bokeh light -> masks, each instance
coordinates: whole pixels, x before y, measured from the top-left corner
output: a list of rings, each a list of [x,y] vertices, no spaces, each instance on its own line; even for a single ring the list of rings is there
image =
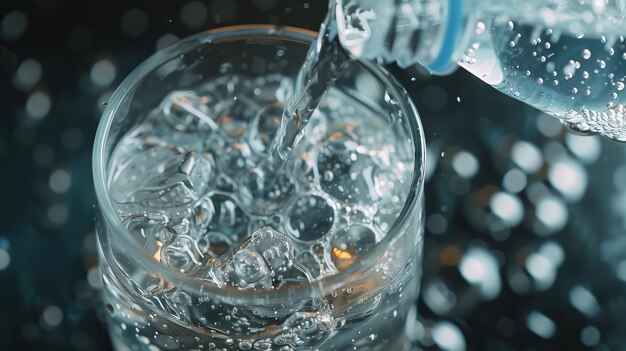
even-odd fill
[[[42,67],[38,60],[32,59],[27,59],[21,63],[13,77],[13,83],[14,87],[20,90],[25,91],[29,90],[38,83],[42,76]]]
[[[202,2],[198,1],[189,1],[181,8],[180,15],[181,19],[185,25],[191,28],[197,28],[201,26],[206,22],[208,15],[208,11],[206,6]]]
[[[116,75],[116,68],[112,61],[106,59],[102,59],[94,63],[91,69],[90,73],[90,77],[92,81],[96,86],[101,87],[106,87],[110,85],[115,79]]]
[[[2,22],[0,23],[1,33],[4,40],[11,41],[17,40],[19,38],[24,34],[28,27],[28,19],[25,13],[19,10],[14,10],[9,12],[2,18]]]
[[[37,91],[29,96],[26,102],[25,109],[28,115],[35,119],[41,119],[48,115],[50,111],[52,102],[48,94],[42,91]]]
[[[133,37],[137,37],[143,34],[147,30],[149,22],[147,14],[143,11],[136,8],[134,8],[129,10],[122,15],[120,24],[123,31],[129,36]]]

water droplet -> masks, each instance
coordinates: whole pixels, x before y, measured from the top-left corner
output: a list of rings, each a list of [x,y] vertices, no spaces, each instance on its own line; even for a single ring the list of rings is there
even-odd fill
[[[586,60],[590,58],[591,57],[591,53],[590,50],[586,49],[585,48],[582,52],[582,57]]]
[[[575,61],[571,60],[563,67],[563,71],[562,69],[564,75],[567,79],[571,78],[575,73],[577,68],[576,69],[576,65]]]
[[[486,27],[484,22],[480,21],[478,21],[476,27],[476,31],[475,29],[476,34],[480,35],[480,34],[484,33]]]
[[[244,341],[240,341],[238,345],[239,349],[244,350],[249,350],[252,348],[252,344],[251,342],[247,340],[242,340]]]
[[[269,339],[262,339],[264,340],[259,340],[254,343],[254,349],[260,351],[267,351],[271,350],[272,344]]]
[[[145,336],[139,336],[138,339],[143,343],[146,345],[148,345],[150,342],[149,338]]]
[[[514,28],[514,24],[510,19],[507,23],[507,29],[509,30],[513,30]]]

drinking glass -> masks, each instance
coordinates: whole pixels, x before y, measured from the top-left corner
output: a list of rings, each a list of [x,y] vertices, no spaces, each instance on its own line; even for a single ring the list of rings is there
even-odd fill
[[[358,240],[353,247],[338,249],[334,253],[346,261],[334,273],[312,280],[271,289],[244,289],[190,276],[161,263],[159,259],[160,251],[142,237],[132,233],[120,216],[111,195],[112,155],[123,137],[136,126],[173,91],[192,91],[203,83],[227,74],[252,77],[272,74],[295,78],[316,33],[301,29],[263,25],[230,27],[204,32],[183,40],[154,54],[131,73],[112,95],[98,128],[93,155],[93,171],[98,204],[96,223],[100,269],[103,281],[102,298],[110,334],[115,350],[292,350],[307,349],[330,350],[401,350],[407,347],[404,329],[409,311],[414,307],[419,288],[422,245],[423,207],[424,137],[416,109],[407,94],[384,68],[368,62],[350,62],[335,87],[373,110],[377,127],[361,131],[375,135],[384,127],[396,136],[389,143],[407,149],[404,166],[410,170],[400,212],[383,229],[385,235],[365,250],[360,250]]]

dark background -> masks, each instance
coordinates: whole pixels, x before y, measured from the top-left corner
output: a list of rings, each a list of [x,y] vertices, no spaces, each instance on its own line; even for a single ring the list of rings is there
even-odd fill
[[[626,169],[623,165],[625,146],[595,137],[584,139],[570,137],[556,121],[494,90],[462,70],[448,77],[430,77],[418,69],[401,70],[390,67],[412,96],[421,115],[427,137],[429,162],[426,192],[426,239],[424,273],[418,320],[412,324],[409,335],[421,349],[468,350],[626,350]],[[0,350],[110,350],[109,340],[96,312],[99,282],[93,229],[95,200],[91,171],[91,152],[94,135],[104,104],[117,85],[136,66],[158,48],[199,31],[231,24],[269,23],[317,29],[326,8],[326,2],[269,0],[129,1],[46,0],[4,1],[0,6]],[[578,199],[548,176],[560,158],[575,163],[586,178],[583,197]],[[506,213],[493,212],[489,204],[503,187],[510,195],[511,183],[522,188],[513,196],[522,206],[523,218],[511,222]],[[484,268],[494,268],[481,277],[468,278],[460,268],[464,258],[471,258]],[[523,147],[539,150],[539,166],[522,172],[529,161]],[[540,207],[537,198],[551,197],[553,207]],[[564,209],[568,219],[564,227],[558,223]],[[519,185],[520,173],[528,186]]]

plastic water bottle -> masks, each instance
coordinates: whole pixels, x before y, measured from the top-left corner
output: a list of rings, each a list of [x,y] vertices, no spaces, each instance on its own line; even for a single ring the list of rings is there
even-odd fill
[[[452,72],[457,64],[497,89],[560,119],[566,125],[581,132],[602,134],[615,140],[626,141],[626,0],[350,0],[337,0],[336,7],[339,37],[343,46],[355,57],[383,62],[395,61],[402,67],[419,62],[434,74],[446,74]]]

